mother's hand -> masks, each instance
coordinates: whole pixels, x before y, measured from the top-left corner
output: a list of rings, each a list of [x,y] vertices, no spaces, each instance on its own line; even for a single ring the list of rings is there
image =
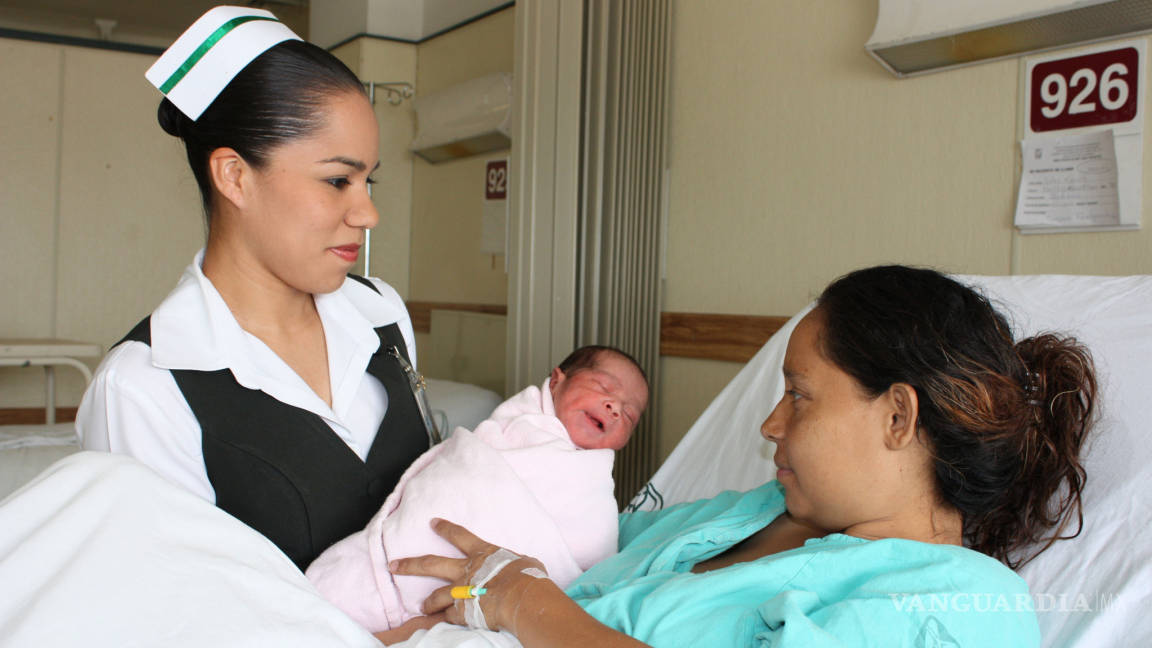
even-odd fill
[[[534,568],[543,572],[543,565],[536,559],[513,554],[479,538],[463,527],[438,518],[432,522],[434,530],[463,553],[463,558],[428,555],[396,560],[390,564],[390,571],[395,574],[436,577],[448,581],[449,585],[435,590],[423,604],[423,612],[430,615],[444,612],[449,622],[476,627],[482,625],[492,630],[506,629],[514,632],[515,613],[525,591],[538,577],[524,573],[525,569]],[[504,554],[495,555],[502,551],[514,559],[494,574],[480,574],[480,578],[489,577],[484,586],[488,592],[470,601],[451,598],[452,586],[475,586],[478,572],[489,571]],[[469,604],[478,605],[484,616],[481,622],[468,623],[466,609]]]

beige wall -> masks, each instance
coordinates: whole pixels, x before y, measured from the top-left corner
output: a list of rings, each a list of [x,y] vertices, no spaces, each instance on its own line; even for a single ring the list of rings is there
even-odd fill
[[[380,167],[371,176],[376,180],[372,196],[380,217],[379,224],[372,230],[368,273],[389,283],[405,298],[409,298],[410,256],[413,172],[412,155],[407,151],[414,132],[415,116],[411,100],[405,100],[395,105],[388,102],[386,92],[377,89],[374,107],[380,129]],[[416,63],[416,45],[366,38],[361,38],[332,51],[363,80],[379,83],[395,82],[415,85]],[[363,264],[354,270],[363,274]]]
[[[898,81],[869,58],[863,47],[876,21],[876,1],[804,0],[702,2],[679,0],[674,9],[671,178],[667,268],[666,310],[786,315],[800,309],[831,279],[853,268],[883,262],[925,264],[956,272],[1006,274],[1015,266],[1020,273],[1152,274],[1149,200],[1145,199],[1144,229],[1134,233],[1017,236],[1011,225],[1017,173],[1018,60],[998,62]],[[661,428],[665,456],[717,392],[740,369],[736,364],[669,358],[663,362]]]
[[[54,331],[55,257],[53,246],[57,215],[58,156],[60,140],[62,48],[0,39],[0,86],[7,88],[21,88],[21,92],[7,92],[0,102],[0,121],[4,144],[0,148],[0,266],[3,270],[3,305],[0,309],[0,337],[30,336]],[[11,386],[4,384],[5,394]]]
[[[429,301],[507,304],[507,278],[503,256],[481,253],[480,245],[485,163],[489,159],[507,157],[507,151],[489,153],[433,165],[414,157],[412,225],[411,295],[414,300]],[[513,67],[514,8],[509,8],[421,44],[417,56],[417,93],[427,95],[467,80],[497,72],[511,72]]]
[[[0,337],[63,337],[99,343],[105,350],[122,336],[168,292],[203,241],[203,225],[196,188],[178,141],[163,133],[154,117],[160,95],[142,77],[153,56],[0,39],[0,84],[9,89],[0,100],[0,120],[3,144],[0,148],[0,277]],[[38,406],[44,397],[41,369],[4,369],[0,371],[0,407]],[[61,368],[58,375],[58,406],[77,405],[83,388],[78,372]]]
[[[507,277],[503,255],[484,254],[480,251],[482,194],[486,160],[507,157],[508,151],[498,151],[432,165],[413,155],[410,299],[422,301],[497,304],[507,304]],[[514,8],[509,8],[421,44],[417,48],[416,93],[423,96],[479,76],[513,70]],[[483,384],[502,393],[503,358],[483,349],[470,350],[435,336],[417,335],[421,366],[434,377],[464,381],[470,374],[452,367],[485,365]],[[467,332],[472,338],[490,331],[486,329]],[[435,357],[452,349],[453,357]]]
[[[377,181],[373,196],[382,220],[372,233],[371,274],[391,283],[407,300],[493,304],[506,304],[507,282],[503,256],[479,252],[484,165],[487,160],[507,156],[506,150],[432,165],[409,152],[417,124],[412,100],[393,106],[379,96],[375,110],[381,127],[381,167],[374,176]],[[417,45],[361,37],[333,51],[364,80],[407,82],[413,84],[419,97],[480,76],[512,70],[514,9],[507,9]],[[469,351],[453,343],[459,331],[439,337],[417,333],[419,366],[432,377],[461,380],[467,378],[451,367],[490,365],[489,378],[503,375],[502,360],[486,349],[482,356],[464,357]],[[485,384],[501,391],[491,380],[480,380]],[[466,331],[469,336],[483,331]]]

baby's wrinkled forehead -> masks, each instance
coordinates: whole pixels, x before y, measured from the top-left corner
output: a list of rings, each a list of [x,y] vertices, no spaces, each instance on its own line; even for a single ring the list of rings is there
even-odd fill
[[[632,362],[631,358],[608,351],[598,354],[596,361],[592,368],[611,376],[623,385],[632,384],[638,390],[642,389],[646,392],[649,388],[647,379],[643,371]],[[619,362],[604,361],[612,356]]]

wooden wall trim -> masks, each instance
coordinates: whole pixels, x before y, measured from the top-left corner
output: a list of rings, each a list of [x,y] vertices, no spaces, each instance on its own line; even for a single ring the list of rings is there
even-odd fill
[[[406,305],[412,322],[414,331],[420,333],[430,333],[431,310],[435,309],[444,310],[452,310],[501,315],[507,315],[507,306],[500,304],[484,304],[414,301],[408,301]]]
[[[761,348],[766,341],[788,321],[790,317],[671,312],[663,312],[661,316],[661,355],[668,356],[746,362]]]
[[[775,316],[674,312],[665,312],[661,314],[660,351],[662,356],[681,357],[741,362],[747,362],[771,336],[790,319],[785,316]],[[507,315],[506,305],[417,301],[409,301],[407,305],[415,332],[426,333],[430,331],[431,310],[436,309]]]
[[[40,425],[46,422],[46,412],[44,407],[37,407],[33,408],[8,408],[0,409],[0,425]],[[58,407],[56,411],[56,421],[60,423],[71,422],[75,420],[77,407]]]

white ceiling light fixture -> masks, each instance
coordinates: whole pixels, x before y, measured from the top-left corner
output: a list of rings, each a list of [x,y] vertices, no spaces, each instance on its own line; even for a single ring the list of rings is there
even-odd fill
[[[1039,51],[1104,40],[1132,34],[1152,32],[1152,0],[879,0],[879,10],[875,30],[866,45],[867,51],[888,70],[900,77],[927,73]]]

